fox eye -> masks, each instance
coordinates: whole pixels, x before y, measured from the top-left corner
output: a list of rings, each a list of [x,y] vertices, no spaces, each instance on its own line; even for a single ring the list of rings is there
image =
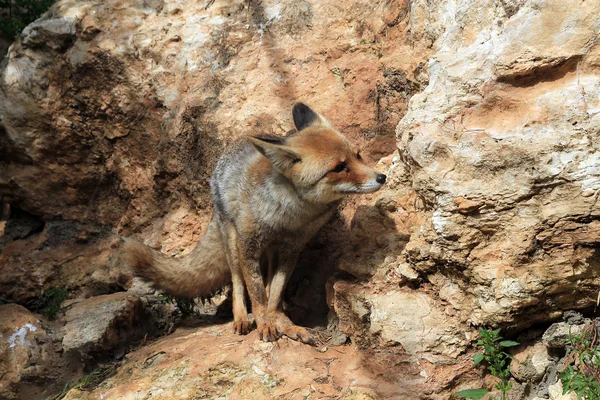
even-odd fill
[[[348,171],[348,169],[345,163],[343,162],[339,164],[331,171],[337,173],[344,171]]]
[[[357,152],[357,158],[358,160],[362,160],[362,156],[361,156],[360,152]]]

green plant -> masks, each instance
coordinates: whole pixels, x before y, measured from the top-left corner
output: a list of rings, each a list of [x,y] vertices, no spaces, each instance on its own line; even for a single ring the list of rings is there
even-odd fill
[[[475,366],[485,361],[490,374],[500,379],[494,386],[501,391],[501,399],[506,400],[506,395],[513,385],[510,381],[510,361],[514,358],[503,349],[519,345],[518,342],[503,339],[500,335],[500,329],[490,330],[479,328],[480,340],[477,341],[477,345],[483,347],[483,353],[478,353],[473,356]],[[454,395],[467,399],[477,400],[482,398],[489,392],[488,389],[481,388],[479,389],[469,389],[454,393]]]
[[[34,21],[50,7],[56,0],[0,0],[0,34],[8,39],[13,39],[29,24]]]
[[[597,336],[597,329],[593,323],[587,327],[578,335],[569,335],[568,343],[570,348],[565,364],[566,368],[558,375],[563,384],[563,394],[575,392],[579,400],[600,399],[600,351],[596,342]]]
[[[38,312],[40,313],[49,320],[55,320],[59,311],[61,310],[61,304],[69,298],[69,293],[66,289],[53,287],[44,291],[43,291],[41,295],[33,301],[30,307],[34,312]]]
[[[170,295],[160,294],[159,297],[159,301],[164,304],[168,303],[172,304],[176,304],[179,309],[184,317],[187,316],[192,315],[194,312],[195,303],[193,299],[189,299],[169,296]]]

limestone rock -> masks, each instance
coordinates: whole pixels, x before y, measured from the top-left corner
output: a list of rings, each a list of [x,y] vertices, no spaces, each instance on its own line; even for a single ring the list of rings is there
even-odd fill
[[[552,349],[562,349],[566,347],[570,336],[575,336],[581,333],[585,329],[586,325],[582,323],[573,325],[565,322],[553,323],[544,334],[543,337],[543,341],[545,346]]]
[[[548,349],[544,343],[540,342],[537,342],[532,345],[521,345],[511,352],[514,357],[510,366],[512,375],[521,382],[527,382],[538,383],[544,376],[548,367],[552,364],[554,358],[549,355]]]
[[[58,392],[71,377],[79,373],[83,366],[74,361],[60,356],[60,343],[56,343],[53,333],[35,316],[24,307],[14,304],[0,305],[0,399],[46,398]]]
[[[22,306],[8,304],[0,306],[0,332],[1,336],[0,349],[0,397],[10,399],[18,397],[18,384],[27,376],[35,376],[35,366],[43,356],[43,351],[38,345],[37,340],[47,334],[42,327],[39,320]]]
[[[563,390],[562,383],[559,381],[549,387],[549,400],[576,400],[577,396],[575,393],[563,394]],[[540,397],[536,397],[532,400],[542,400]]]
[[[434,8],[428,1],[411,1],[411,34],[415,40],[430,42],[433,52],[427,65],[428,86],[410,98],[408,111],[396,129],[402,167],[390,168],[390,182],[408,183],[414,191],[412,206],[403,208],[422,217],[411,221],[412,235],[399,254],[379,262],[369,283],[334,285],[341,292],[335,296],[341,327],[347,326],[355,332],[383,333],[388,341],[399,343],[407,338],[402,328],[404,315],[411,315],[415,302],[411,296],[398,296],[404,289],[417,287],[418,297],[429,299],[421,308],[436,310],[432,319],[422,318],[423,326],[418,332],[435,332],[434,337],[445,338],[438,325],[441,319],[452,336],[472,325],[523,329],[539,322],[555,321],[567,309],[584,309],[595,304],[600,284],[600,271],[597,254],[600,177],[595,143],[599,137],[596,111],[600,90],[596,19],[600,5],[588,3],[573,11],[558,0],[545,2],[506,2],[476,3],[465,1],[436,3]],[[386,314],[376,314],[370,306],[364,315],[356,312],[358,306],[376,301],[378,307],[386,295],[398,299]],[[411,282],[393,270],[399,265],[409,265],[418,278]],[[427,347],[437,354],[452,348],[438,345]],[[415,332],[416,343],[423,347],[423,335]]]
[[[371,305],[370,322],[370,334],[376,334],[386,341],[394,341],[400,343],[408,354],[431,352],[443,354],[447,356],[456,356],[465,350],[466,345],[465,336],[461,337],[448,322],[448,317],[444,315],[443,309],[436,305],[430,297],[423,293],[415,293],[411,291],[397,291],[368,297]]]
[[[119,292],[114,294],[98,296],[64,305],[67,309],[64,319],[65,324],[62,345],[65,352],[74,351],[86,357],[96,354],[123,352],[125,346],[133,340],[140,339],[146,334],[152,331],[152,323],[143,307],[140,297],[136,294],[124,292]]]
[[[508,7],[507,2],[477,3],[467,1],[443,2],[432,10],[425,1],[415,1],[411,8],[414,33],[431,39],[434,52],[428,63],[429,86],[411,98],[408,111],[396,129],[402,157],[410,166],[412,185],[426,205],[425,222],[415,231],[406,247],[405,257],[423,277],[436,276],[430,282],[439,290],[452,283],[459,291],[455,299],[458,319],[477,325],[526,327],[536,322],[556,319],[564,309],[585,308],[595,303],[600,279],[596,248],[600,244],[597,197],[600,181],[595,144],[598,138],[596,107],[600,85],[596,20],[600,7],[598,3],[586,3],[574,10],[557,0],[543,2],[520,2]]]
[[[87,297],[122,290],[131,280],[128,273],[117,264],[118,258],[117,250],[120,239],[103,229],[87,228],[63,221],[41,223],[40,229],[21,238],[0,243],[0,290],[4,300],[29,305],[46,290],[59,287],[68,290],[74,298],[79,295]],[[23,227],[20,222],[10,219],[6,222],[5,233]]]
[[[43,322],[22,306],[14,304],[0,305],[0,399],[42,399],[49,398],[60,392],[68,382],[77,382],[82,376],[85,368],[95,367],[99,361],[106,362],[122,357],[134,340],[140,340],[146,336],[151,337],[167,327],[167,323],[164,319],[165,310],[153,304],[151,297],[143,298],[135,294],[121,292],[87,299],[68,300],[62,304],[67,310],[66,315],[53,322]]]

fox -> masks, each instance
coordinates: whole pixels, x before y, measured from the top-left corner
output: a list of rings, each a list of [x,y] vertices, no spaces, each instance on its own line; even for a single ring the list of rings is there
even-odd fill
[[[218,160],[210,180],[213,213],[206,231],[192,252],[183,257],[170,257],[132,239],[126,239],[123,249],[125,261],[133,270],[135,275],[151,283],[157,289],[174,296],[191,298],[208,296],[226,285],[232,285],[233,333],[243,335],[248,334],[251,328],[246,300],[246,291],[250,300],[259,339],[268,342],[275,341],[283,336],[308,344],[315,345],[315,339],[306,328],[294,324],[284,312],[282,296],[303,248],[330,219],[344,198],[349,195],[377,192],[384,184],[387,176],[367,166],[358,147],[331,126],[325,118],[301,101],[291,108],[295,129],[284,136],[270,135],[248,135],[230,144]]]

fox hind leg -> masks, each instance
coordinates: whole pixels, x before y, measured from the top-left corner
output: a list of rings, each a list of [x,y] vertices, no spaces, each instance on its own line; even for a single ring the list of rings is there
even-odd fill
[[[226,223],[223,232],[226,256],[231,272],[232,280],[233,314],[234,318],[233,327],[234,334],[245,335],[250,332],[250,326],[245,298],[245,286],[243,276],[240,267],[239,262],[237,240],[238,240],[237,233],[232,223]]]

